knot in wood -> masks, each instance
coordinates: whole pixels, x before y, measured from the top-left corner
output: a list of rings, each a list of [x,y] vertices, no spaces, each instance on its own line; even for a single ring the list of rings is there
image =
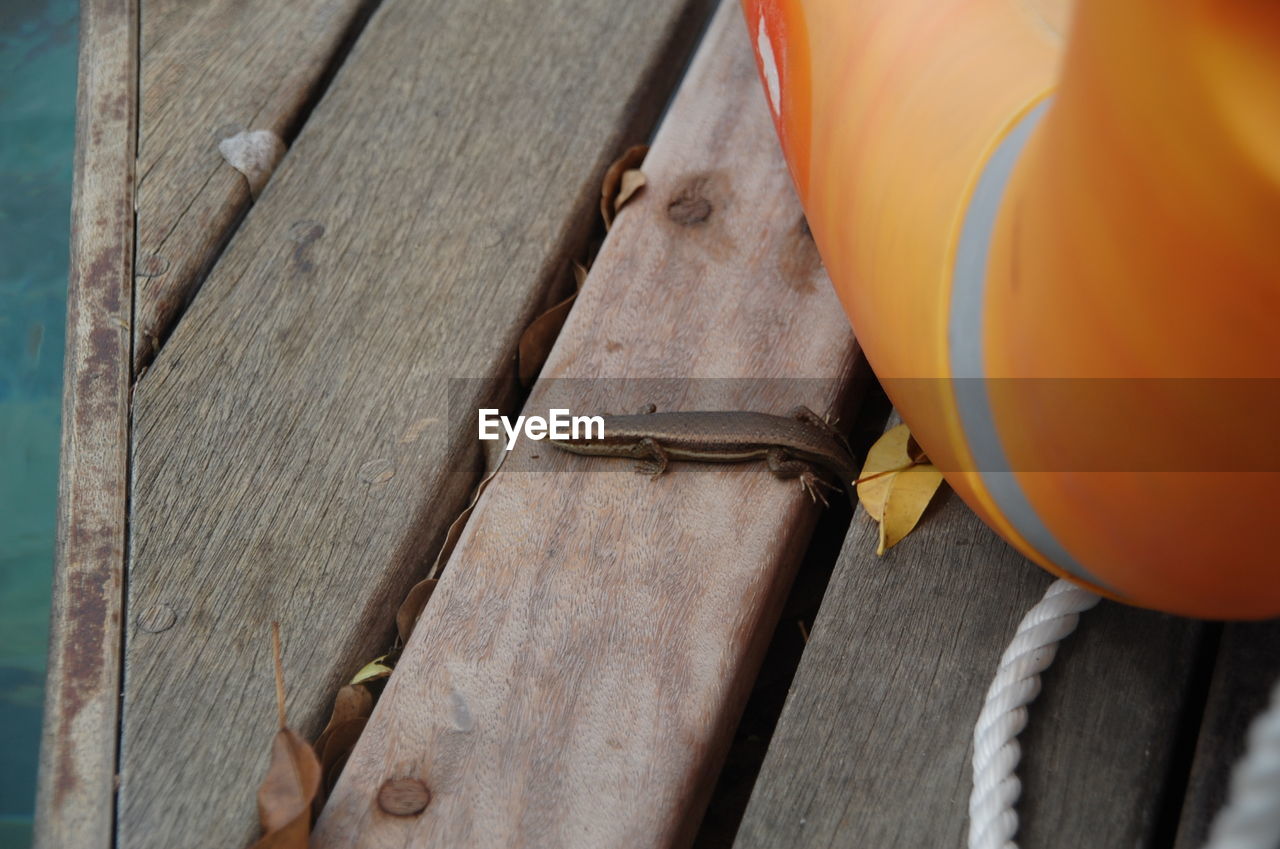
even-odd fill
[[[385,781],[378,791],[377,800],[379,808],[386,813],[395,816],[415,816],[426,808],[431,799],[431,792],[422,781],[414,778],[398,778]]]

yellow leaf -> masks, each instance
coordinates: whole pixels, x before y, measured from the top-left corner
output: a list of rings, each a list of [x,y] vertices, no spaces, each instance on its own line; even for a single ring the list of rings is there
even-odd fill
[[[367,664],[356,673],[349,683],[353,685],[377,680],[389,677],[393,668],[385,663],[386,656],[384,655]]]
[[[933,464],[919,464],[894,474],[884,501],[877,554],[881,555],[908,534],[916,525],[942,482],[942,474]]]
[[[905,424],[900,424],[884,433],[868,451],[865,462],[859,476],[857,488],[858,497],[867,513],[878,522],[883,521],[883,507],[894,473],[912,464],[908,454],[909,430]]]
[[[942,481],[942,475],[936,467],[929,463],[912,437],[906,424],[889,429],[869,450],[857,486],[858,496],[866,512],[880,524],[877,554],[881,554],[901,540],[915,527]]]

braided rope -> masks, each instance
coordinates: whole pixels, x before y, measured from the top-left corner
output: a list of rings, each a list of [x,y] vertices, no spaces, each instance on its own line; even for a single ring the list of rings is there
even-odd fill
[[[1049,587],[1044,596],[1024,617],[1004,654],[988,692],[974,731],[973,784],[969,808],[970,818],[969,849],[1017,849],[1013,837],[1019,824],[1014,806],[1021,792],[1021,785],[1015,773],[1021,752],[1016,738],[1027,723],[1027,706],[1040,692],[1040,673],[1050,666],[1056,654],[1057,644],[1077,627],[1079,614],[1097,604],[1099,596],[1064,580],[1057,580]]]
[[[1277,849],[1280,845],[1280,683],[1273,689],[1270,707],[1253,722],[1248,735],[1246,752],[1233,771],[1228,802],[1214,819],[1206,849]]]
[[[1052,664],[1059,642],[1077,628],[1080,613],[1098,604],[1099,596],[1059,579],[1024,617],[1000,662],[974,731],[973,786],[970,798],[969,849],[1018,849],[1013,839],[1019,825],[1015,807],[1022,786],[1015,773],[1022,752],[1016,738],[1027,724],[1027,706],[1040,692],[1040,674]],[[1249,731],[1246,752],[1233,770],[1229,800],[1215,819],[1205,849],[1278,849],[1280,845],[1280,682],[1273,690],[1270,707],[1254,721]]]

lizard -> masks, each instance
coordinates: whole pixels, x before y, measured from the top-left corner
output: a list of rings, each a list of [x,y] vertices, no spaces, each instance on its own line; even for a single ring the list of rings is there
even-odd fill
[[[723,463],[765,459],[771,472],[780,479],[798,479],[802,488],[813,500],[828,504],[821,487],[836,488],[818,474],[818,468],[835,476],[853,501],[854,497],[855,462],[846,440],[831,424],[806,407],[795,407],[787,416],[741,411],[655,412],[652,405],[637,415],[603,415],[603,436],[599,438],[575,437],[563,438],[549,437],[549,441],[560,449],[577,454],[637,459],[636,472],[656,477],[664,473],[670,460]]]

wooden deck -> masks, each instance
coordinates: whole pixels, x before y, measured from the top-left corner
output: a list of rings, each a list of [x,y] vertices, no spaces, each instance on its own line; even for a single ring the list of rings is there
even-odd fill
[[[314,740],[340,685],[393,644],[398,603],[427,570],[487,465],[473,432],[475,408],[625,412],[641,407],[782,411],[799,403],[838,414],[863,449],[885,424],[886,411],[826,279],[782,162],[736,0],[548,0],[532,15],[495,0],[288,0],[249,7],[237,0],[85,0],[59,567],[38,822],[41,847],[248,846],[258,830],[254,800],[275,725],[268,625],[282,623],[291,725]],[[972,727],[991,673],[1017,622],[1051,580],[994,536],[957,498],[944,494],[904,543],[877,559],[872,520],[838,507],[824,516],[797,489],[750,466],[675,470],[655,482],[527,444],[508,459],[479,501],[318,823],[313,846],[964,846]],[[1280,625],[1199,623],[1102,603],[1062,648],[1024,734],[1024,847],[1198,847],[1220,802],[1246,726],[1280,670]],[[618,214],[535,386],[520,385],[516,355],[524,328],[573,289],[572,264],[596,252],[600,177],[620,151],[651,138],[643,190]],[[257,198],[217,144],[240,130],[270,130],[288,149]],[[378,788],[396,777],[421,780],[433,795],[421,815],[395,818],[377,809]]]

